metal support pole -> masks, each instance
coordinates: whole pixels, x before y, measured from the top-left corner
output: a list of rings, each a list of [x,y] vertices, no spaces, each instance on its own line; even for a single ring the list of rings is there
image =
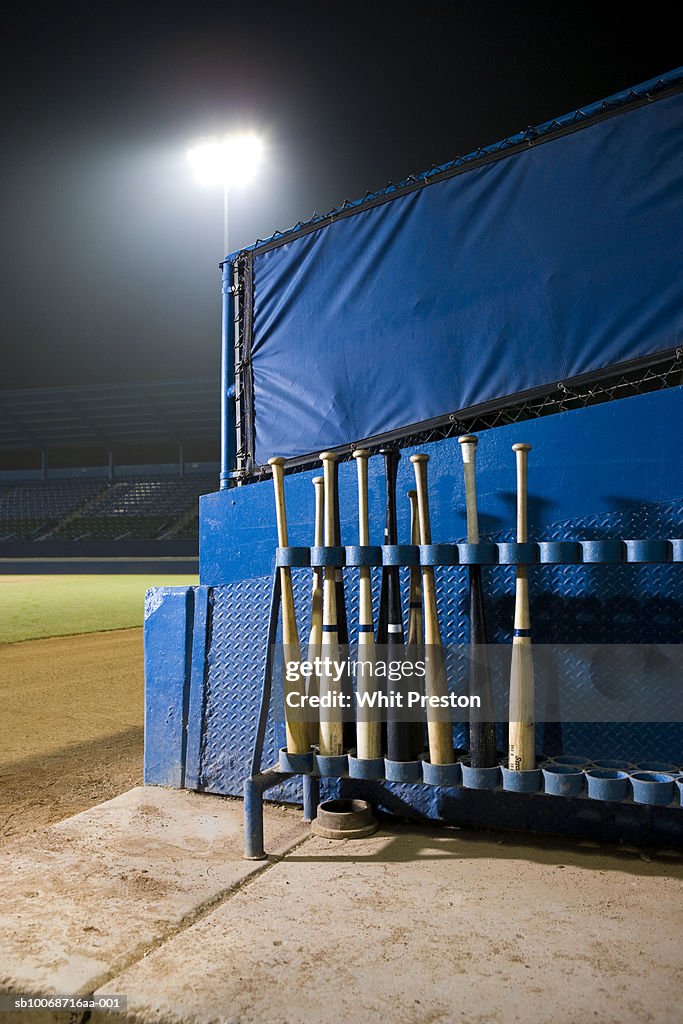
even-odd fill
[[[41,452],[41,478],[44,483],[47,479],[48,469],[48,460],[47,451],[43,449]]]
[[[320,792],[319,777],[306,774],[303,777],[303,818],[305,822],[313,821],[317,814],[317,809],[319,802]]]
[[[263,860],[267,857],[264,847],[263,818],[263,790],[259,778],[249,778],[244,781],[244,859],[253,860]]]
[[[226,260],[222,265],[222,338],[221,361],[221,455],[220,490],[228,489],[232,465],[231,439],[232,435],[231,391],[234,395],[232,362],[234,350],[234,300],[232,276],[232,264]]]
[[[178,444],[179,460],[179,476],[184,478],[185,474],[185,465],[184,448],[183,444]]]
[[[108,477],[110,481],[114,479],[114,452],[112,448],[108,452]]]

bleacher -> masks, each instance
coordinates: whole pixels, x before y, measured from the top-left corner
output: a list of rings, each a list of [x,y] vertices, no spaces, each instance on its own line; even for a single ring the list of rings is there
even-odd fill
[[[41,559],[99,558],[103,544],[111,558],[134,559],[143,549],[158,558],[196,556],[199,495],[219,489],[220,390],[213,379],[186,379],[177,381],[140,382],[0,391],[0,571],[11,571],[6,567],[13,558]]]
[[[170,476],[125,478],[112,481],[100,479],[66,479],[57,481],[17,483],[0,487],[0,541],[35,540],[88,540],[189,539],[197,536],[197,512],[199,495],[216,489],[216,477],[207,475],[193,475],[185,477]]]
[[[32,481],[0,486],[0,540],[35,540],[52,531],[58,523],[68,517],[76,510],[89,502],[109,485],[106,480],[76,478],[44,482]]]

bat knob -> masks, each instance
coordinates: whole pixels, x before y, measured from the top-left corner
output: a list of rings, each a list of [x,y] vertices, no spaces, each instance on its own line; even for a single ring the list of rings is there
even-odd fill
[[[324,484],[324,477],[320,476],[315,476],[317,477],[312,478],[312,484],[315,486],[319,486]]]
[[[425,463],[429,461],[430,457],[427,453],[418,453],[410,456],[410,461],[415,464],[418,463]]]
[[[352,457],[355,459],[369,459],[371,454],[369,450],[365,449],[355,449],[352,453]]]
[[[469,434],[463,435],[458,438],[459,445],[470,445],[476,447],[478,443],[478,438],[476,435]]]
[[[410,499],[418,497],[417,496],[417,491],[415,490],[409,490],[408,492],[407,490],[407,495]]]
[[[525,443],[516,443],[512,445],[512,450],[516,452],[519,451],[524,452],[528,452],[532,450],[532,445]]]
[[[333,462],[337,460],[339,456],[338,453],[331,451],[325,451],[320,454],[319,459],[324,462]]]
[[[272,466],[282,466],[286,463],[286,459],[283,457],[273,457],[268,460],[268,464]]]

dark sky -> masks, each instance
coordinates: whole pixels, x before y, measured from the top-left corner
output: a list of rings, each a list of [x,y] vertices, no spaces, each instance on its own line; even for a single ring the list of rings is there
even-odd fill
[[[265,135],[269,149],[260,181],[231,199],[231,250],[361,194],[676,67],[682,62],[672,18],[676,6],[627,9],[621,4],[423,0],[355,3],[252,2],[69,2],[2,3],[2,267],[0,388],[217,376],[219,361],[219,260],[222,254],[221,194],[195,186],[185,155],[189,141],[215,131],[252,127]]]

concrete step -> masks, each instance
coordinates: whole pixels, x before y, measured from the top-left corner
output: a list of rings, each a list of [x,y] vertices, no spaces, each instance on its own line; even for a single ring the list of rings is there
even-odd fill
[[[140,787],[60,823],[31,838],[32,846],[24,841],[5,847],[0,855],[0,994],[68,995],[90,993],[146,955],[168,937],[183,929],[253,876],[267,869],[275,861],[249,862],[242,860],[242,801],[154,787]],[[279,857],[309,833],[297,809],[268,805],[265,828],[270,831],[269,848]],[[32,1024],[40,1018],[20,1011],[15,1018],[24,1024]],[[78,1019],[46,1014],[39,1019]],[[4,1024],[12,1017],[0,1014]]]

